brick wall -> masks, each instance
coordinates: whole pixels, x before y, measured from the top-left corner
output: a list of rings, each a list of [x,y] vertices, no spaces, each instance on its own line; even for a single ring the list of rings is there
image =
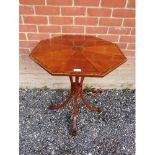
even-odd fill
[[[128,58],[129,62],[124,65],[124,70],[129,73],[131,78],[130,81],[134,81],[134,71],[130,72],[128,71],[134,70],[134,64],[135,42],[135,0],[20,0],[20,11],[19,20],[20,24],[19,29],[19,38],[20,42],[19,44],[20,52],[20,56],[28,55],[40,40],[52,37],[57,35],[64,34],[85,34],[94,35],[101,38],[117,43],[121,49]],[[128,82],[133,88],[133,82]]]

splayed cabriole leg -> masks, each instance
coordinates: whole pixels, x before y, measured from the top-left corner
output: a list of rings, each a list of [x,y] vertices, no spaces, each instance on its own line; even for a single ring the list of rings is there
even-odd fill
[[[92,105],[85,99],[84,98],[82,90],[80,93],[80,96],[83,102],[84,106],[90,110],[90,111],[95,112],[101,112],[102,111],[101,108],[96,107]]]
[[[84,76],[83,78],[82,76],[80,81],[78,76],[75,77],[75,82],[73,82],[73,77],[71,76],[69,76],[71,85],[71,93],[70,91],[69,95],[66,100],[63,104],[56,105],[52,105],[48,107],[51,110],[56,110],[61,109],[67,106],[68,105],[70,100],[71,100],[72,96],[74,96],[74,100],[73,113],[73,124],[72,135],[75,136],[77,135],[77,124],[78,108],[78,96],[79,94],[81,98],[85,107],[94,112],[101,112],[102,110],[100,108],[96,107],[91,104],[89,104],[89,102],[85,99],[84,98],[83,92],[82,89],[82,85],[84,80]]]
[[[72,135],[75,136],[77,135],[77,122],[78,108],[78,98],[79,92],[80,92],[82,87],[81,86],[79,82],[79,77],[75,77],[75,81],[76,82],[72,83],[72,88],[71,89],[73,90],[74,94],[74,100],[73,115],[73,124]]]
[[[72,135],[75,136],[77,135],[77,121],[78,107],[78,92],[75,92],[74,97],[74,101],[73,114],[73,124]]]
[[[69,103],[69,102],[71,99],[73,95],[73,94],[72,90],[69,94],[69,95],[66,99],[62,104],[55,105],[51,105],[47,108],[51,110],[56,110],[65,108]]]

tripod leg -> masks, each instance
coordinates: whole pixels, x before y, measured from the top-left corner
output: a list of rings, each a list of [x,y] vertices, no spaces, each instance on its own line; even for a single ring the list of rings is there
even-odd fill
[[[72,135],[75,136],[77,135],[77,120],[78,106],[78,92],[75,92],[74,97],[74,101],[73,114],[73,124]]]
[[[54,105],[50,105],[48,108],[48,109],[53,110],[55,110],[62,109],[68,105],[71,98],[73,94],[72,90],[69,94],[69,95],[66,99],[62,104]]]
[[[101,108],[96,107],[92,105],[85,99],[84,98],[82,90],[80,93],[81,100],[82,98],[83,103],[85,106],[86,107],[91,111],[96,112],[102,112]]]

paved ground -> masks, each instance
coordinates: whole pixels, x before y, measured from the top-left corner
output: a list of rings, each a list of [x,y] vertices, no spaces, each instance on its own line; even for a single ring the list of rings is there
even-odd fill
[[[73,100],[71,103],[65,110],[53,111],[48,110],[47,108],[50,103],[53,104],[61,102],[64,99],[68,92],[65,90],[56,90],[20,89],[20,108],[19,112],[20,116],[20,155],[134,155],[135,153],[135,90],[104,90],[101,94],[99,93],[95,96],[86,95],[86,98],[95,104],[103,108],[105,110],[99,114],[90,112],[81,105],[81,100],[79,100],[80,106],[79,104],[78,127],[78,136],[73,138],[70,134],[72,119],[72,110]]]

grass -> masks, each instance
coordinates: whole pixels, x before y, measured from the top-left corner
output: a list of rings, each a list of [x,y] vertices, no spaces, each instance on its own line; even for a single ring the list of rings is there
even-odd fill
[[[40,88],[37,88],[35,87],[31,89],[34,91],[40,90]]]
[[[118,91],[118,90],[119,89],[116,88],[112,89],[112,93],[113,91],[114,93]]]
[[[129,92],[129,89],[127,88],[123,89],[122,88],[122,92],[126,93]]]
[[[128,88],[120,89],[115,88],[113,89],[112,90],[113,93],[120,92],[126,93],[130,91],[129,90]]]
[[[126,88],[122,89],[113,88],[111,91],[114,93],[118,92],[122,92],[125,93],[129,92],[130,89]],[[44,86],[40,88],[35,87],[31,89],[34,91],[38,91],[36,90],[40,91],[42,90],[46,91],[50,89],[51,88],[46,87],[48,86]],[[92,88],[94,87],[90,85],[86,85],[84,89],[85,92],[92,92],[94,88]]]
[[[86,85],[84,89],[85,92],[91,92],[93,88],[91,85]]]
[[[50,89],[46,86],[44,86],[40,88],[35,87],[31,89],[34,91],[36,91],[39,90],[37,91],[44,90],[46,91]]]
[[[45,90],[49,90],[50,89],[46,86],[44,86],[40,89],[47,91]]]

